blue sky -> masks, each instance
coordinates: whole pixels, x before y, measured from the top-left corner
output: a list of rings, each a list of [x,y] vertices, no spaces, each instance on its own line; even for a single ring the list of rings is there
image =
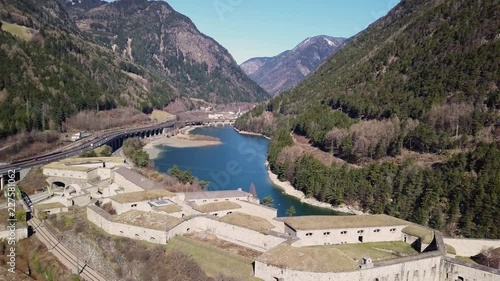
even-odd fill
[[[318,35],[328,35],[336,37],[349,37],[364,29],[371,23],[385,14],[400,1],[398,0],[166,0],[177,11],[189,17],[195,24],[200,31],[216,40],[230,52],[237,62],[241,63],[250,58],[264,56],[273,56],[292,48],[306,38]]]
[[[250,58],[261,56],[273,56],[293,47],[308,37],[319,35],[328,35],[336,37],[349,37],[364,29],[371,23],[385,14],[400,1],[397,0],[240,0],[166,0],[177,11],[189,17],[196,25],[200,31],[216,40],[228,50],[239,64]]]

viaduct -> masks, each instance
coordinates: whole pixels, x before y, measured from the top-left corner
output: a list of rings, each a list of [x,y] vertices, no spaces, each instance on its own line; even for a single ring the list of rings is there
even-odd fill
[[[6,165],[0,166],[0,190],[3,190],[10,178],[13,178],[16,182],[24,177],[31,167],[55,161],[72,156],[78,155],[82,152],[104,145],[108,145],[115,151],[121,148],[126,139],[136,137],[145,138],[165,134],[173,134],[179,129],[185,126],[196,125],[217,126],[232,125],[235,120],[229,119],[207,119],[203,120],[171,121],[146,127],[127,129],[116,130],[104,133],[103,135],[87,141],[83,142],[79,145],[70,149],[62,150],[47,154],[32,157],[16,161]]]

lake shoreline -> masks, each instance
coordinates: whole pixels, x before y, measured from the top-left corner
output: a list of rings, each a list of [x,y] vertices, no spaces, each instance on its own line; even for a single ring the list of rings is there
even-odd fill
[[[257,133],[246,131],[240,130],[233,126],[233,128],[236,132],[240,134],[245,135],[257,136],[265,138],[268,140],[269,140],[271,139],[267,136],[263,134]]]
[[[342,205],[337,207],[335,207],[330,204],[323,202],[321,202],[314,198],[307,198],[303,192],[298,190],[293,187],[289,181],[284,182],[278,179],[278,176],[271,171],[269,167],[267,160],[266,162],[266,166],[268,173],[269,178],[273,184],[282,190],[286,194],[294,197],[300,200],[300,202],[308,204],[313,206],[318,207],[324,208],[343,213],[355,215],[363,215],[364,213],[360,211],[356,210],[351,206],[346,205]]]
[[[180,133],[170,137],[167,137],[164,135],[157,137],[150,138],[146,140],[146,144],[143,148],[149,155],[150,159],[156,159],[162,151],[162,146],[165,146],[177,148],[187,148],[209,146],[219,145],[223,143],[219,140],[220,141],[196,140],[191,140],[185,137],[189,136],[189,132],[197,128],[204,127],[202,126],[190,126],[180,129]],[[186,136],[182,138],[179,135]]]
[[[356,210],[351,206],[343,205],[335,207],[330,204],[323,202],[321,202],[314,198],[307,198],[303,192],[296,189],[292,186],[290,182],[284,182],[279,180],[277,175],[272,172],[269,167],[269,164],[266,160],[266,169],[268,173],[268,177],[275,186],[282,190],[286,194],[299,199],[301,203],[304,203],[312,206],[317,207],[323,208],[347,214],[358,215],[364,214],[363,212]],[[233,127],[236,132],[242,135],[247,135],[258,136],[263,137],[269,140],[270,138],[262,134],[258,133],[243,131]]]

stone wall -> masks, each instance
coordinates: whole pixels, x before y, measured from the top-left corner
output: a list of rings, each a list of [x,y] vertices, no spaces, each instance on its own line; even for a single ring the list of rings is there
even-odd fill
[[[87,172],[87,180],[91,180],[99,177],[99,169],[95,168],[97,169],[93,169]]]
[[[111,177],[111,169],[107,168],[98,168],[97,170],[98,176],[102,179],[110,179]]]
[[[450,258],[443,258],[445,277],[446,281],[464,280],[471,281],[496,281],[500,280],[500,270],[495,270],[495,269],[473,264],[458,260]]]
[[[240,201],[236,203],[238,204],[243,208],[236,210],[239,212],[247,214],[264,218],[268,220],[271,220],[277,217],[277,209],[267,207],[267,206],[246,201]]]
[[[44,168],[42,173],[46,176],[60,177],[64,178],[83,179],[83,180],[87,179],[87,172],[85,171],[76,171],[64,169]]]
[[[444,237],[444,241],[445,243],[454,247],[457,255],[470,257],[479,254],[483,248],[493,247],[494,248],[500,248],[500,240],[488,239],[476,239],[454,238],[448,238]]]
[[[209,231],[221,239],[246,247],[261,251],[266,251],[286,241],[286,239],[271,235],[267,235],[248,229],[220,222],[211,218],[203,217],[194,217],[181,223],[167,231],[156,230],[147,228],[118,223],[112,221],[112,216],[95,205],[92,205],[87,208],[87,219],[102,229],[109,234],[161,244],[165,244],[169,240],[177,235],[181,235],[195,231]]]
[[[115,172],[113,173],[114,177],[114,182],[125,189],[125,192],[131,192],[141,191],[145,190],[138,186],[124,178],[123,176],[118,173]]]
[[[167,232],[167,241],[176,236],[195,231],[207,231],[212,233],[221,239],[249,248],[259,251],[266,251],[286,241],[286,239],[270,235],[266,235],[256,231],[241,227],[221,222],[218,221],[209,217],[200,216],[198,217],[194,217],[181,223]]]
[[[147,212],[151,211],[152,207],[148,204],[149,201],[138,202],[120,203],[112,199],[111,200],[112,206],[114,207],[117,212],[117,214],[120,214],[126,212],[130,210],[137,210]]]
[[[73,202],[74,205],[83,206],[84,206],[88,205],[91,201],[91,195],[89,194],[82,194],[84,195],[76,196],[72,198]]]
[[[22,226],[16,225],[15,234],[15,239],[16,241],[27,238],[28,236],[28,229],[26,226]],[[9,229],[0,231],[0,240],[7,240],[9,237],[11,233]]]
[[[87,219],[101,228],[109,234],[138,240],[147,241],[153,243],[162,244],[166,244],[167,239],[167,235],[165,230],[159,230],[135,226],[132,225],[113,222],[111,216],[103,210],[96,206],[93,205],[87,208]]]
[[[208,212],[208,214],[220,217],[230,214],[234,212],[238,212],[250,215],[264,218],[268,220],[271,220],[277,217],[277,209],[267,207],[263,205],[253,203],[246,201],[241,200],[239,201],[233,201],[240,206],[240,208],[230,209],[218,211]]]
[[[278,280],[295,281],[309,280],[320,281],[348,280],[365,281],[392,281],[396,280],[415,281],[442,281],[440,269],[441,265],[441,256],[427,256],[424,258],[383,266],[375,266],[372,268],[364,269],[348,272],[315,272],[299,271],[288,268],[281,268],[263,263],[259,261],[255,261],[255,277],[260,278],[265,281],[274,281]]]
[[[238,197],[222,198],[224,197],[218,198],[211,198],[209,199],[205,198],[195,199],[191,199],[187,200],[188,202],[198,204],[196,205],[201,205],[215,202],[219,202],[228,201],[238,203],[241,201],[257,203],[259,202],[258,199],[254,199],[253,197],[249,196],[240,196],[242,197]]]
[[[393,241],[402,241],[402,229],[406,226],[391,226],[389,227],[369,227],[334,229],[310,230],[297,230],[295,231],[289,227],[285,229],[290,236],[297,237],[300,239],[293,244],[293,246],[303,246],[322,245],[335,244],[376,242]]]

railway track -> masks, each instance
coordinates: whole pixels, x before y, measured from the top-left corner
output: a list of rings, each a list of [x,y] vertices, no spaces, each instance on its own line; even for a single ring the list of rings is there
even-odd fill
[[[35,232],[36,237],[48,248],[49,252],[52,252],[57,259],[69,269],[74,272],[78,275],[85,280],[94,281],[107,281],[107,279],[95,270],[88,266],[84,261],[77,258],[72,252],[59,242],[59,240],[52,234],[48,228],[46,228],[43,222],[36,218],[32,218],[28,223],[32,226]]]

